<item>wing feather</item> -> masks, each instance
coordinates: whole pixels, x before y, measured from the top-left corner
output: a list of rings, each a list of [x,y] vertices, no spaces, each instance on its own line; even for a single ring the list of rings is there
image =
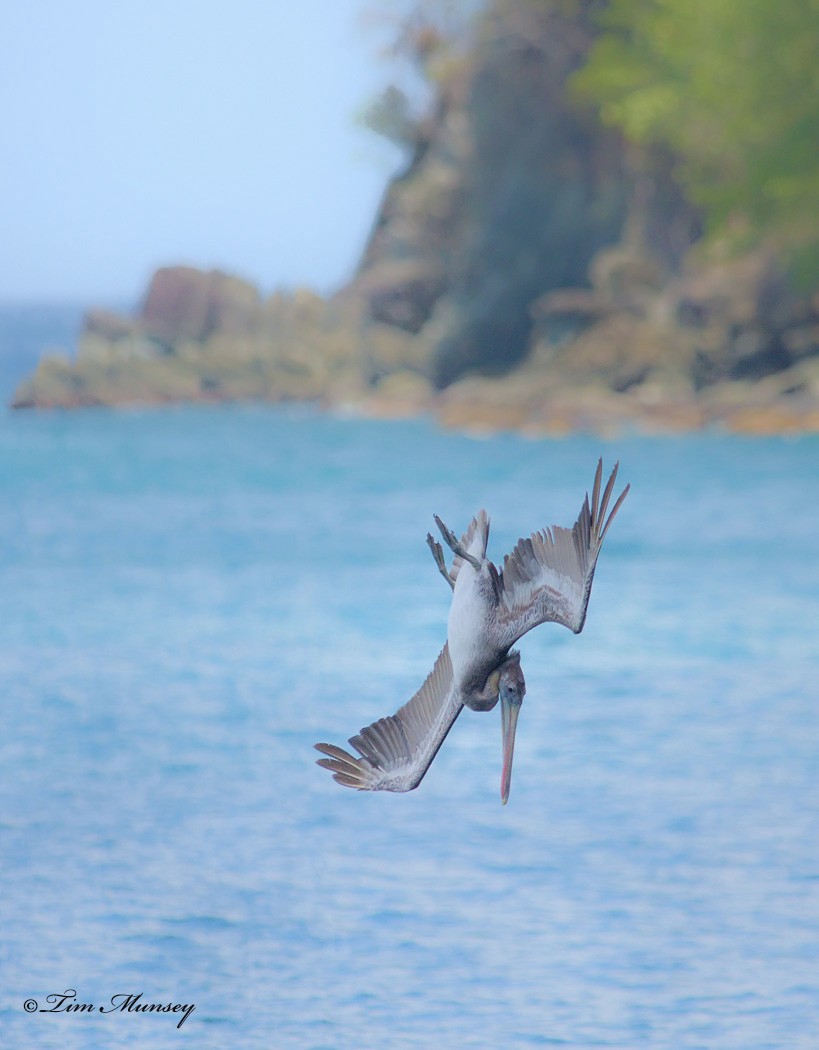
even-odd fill
[[[527,631],[544,622],[557,622],[578,633],[583,629],[597,560],[606,532],[628,493],[630,486],[626,486],[616,501],[610,513],[606,515],[617,476],[618,464],[614,467],[601,497],[602,465],[601,459],[597,466],[590,503],[587,493],[576,522],[571,529],[556,526],[544,529],[518,541],[512,552],[505,557],[502,570],[498,620],[503,646],[510,647]]]
[[[337,783],[360,790],[410,791],[420,783],[462,708],[462,704],[455,699],[452,670],[448,649],[445,645],[428,677],[416,694],[393,715],[379,719],[349,739],[349,743],[358,752],[357,756],[331,743],[316,743],[315,748],[326,756],[317,760],[318,764],[331,771]]]

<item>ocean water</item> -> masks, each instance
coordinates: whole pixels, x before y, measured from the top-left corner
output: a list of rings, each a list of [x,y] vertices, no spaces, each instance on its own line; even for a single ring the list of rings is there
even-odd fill
[[[370,422],[292,409],[248,407],[0,415],[0,878],[0,1045],[5,1048],[415,1048],[420,1047],[809,1048],[819,1039],[819,440],[739,439],[719,434],[666,438],[528,440],[510,435],[485,440],[439,431],[429,422]],[[521,642],[527,681],[509,806],[499,805],[500,716],[464,712],[418,791],[405,795],[345,791],[314,763],[316,740],[343,742],[362,725],[393,710],[418,687],[443,643],[449,596],[423,542],[434,511],[459,530],[481,504],[493,515],[490,551],[498,560],[522,532],[574,519],[599,455],[620,464],[633,489],[605,542],[584,633],[543,626]],[[142,995],[141,1003],[196,1005],[178,1030],[179,1013],[38,1012],[70,989],[70,1002],[111,1008],[111,996]]]

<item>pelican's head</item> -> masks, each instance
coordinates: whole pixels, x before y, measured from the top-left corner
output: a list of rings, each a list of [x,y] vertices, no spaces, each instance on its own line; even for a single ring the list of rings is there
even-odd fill
[[[501,705],[503,763],[501,782],[501,798],[503,805],[507,803],[509,797],[516,728],[521,705],[526,692],[526,684],[520,664],[520,652],[512,650],[500,670],[499,693]]]

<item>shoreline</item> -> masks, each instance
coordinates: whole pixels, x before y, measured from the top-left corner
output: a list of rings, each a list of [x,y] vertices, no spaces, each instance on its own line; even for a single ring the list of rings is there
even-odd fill
[[[730,389],[700,399],[647,402],[626,394],[613,394],[594,387],[558,391],[547,401],[523,403],[499,398],[490,392],[498,380],[465,380],[444,392],[419,400],[405,400],[377,393],[340,399],[247,397],[239,398],[202,397],[195,399],[135,397],[112,402],[91,399],[6,405],[8,415],[21,411],[47,414],[91,410],[125,413],[194,407],[241,407],[298,409],[343,419],[385,421],[426,420],[444,430],[468,434],[477,438],[509,433],[536,440],[590,434],[607,440],[628,435],[660,437],[715,432],[747,436],[798,436],[819,433],[819,401],[786,395],[744,400],[730,397]]]

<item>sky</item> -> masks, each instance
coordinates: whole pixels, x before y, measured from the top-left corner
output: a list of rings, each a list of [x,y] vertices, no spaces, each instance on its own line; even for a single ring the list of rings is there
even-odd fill
[[[388,178],[401,162],[399,151],[360,126],[356,117],[391,79],[392,70],[381,54],[384,38],[365,16],[390,5],[387,0],[74,0],[29,0],[0,4],[0,300],[77,300],[100,306],[138,301],[155,267],[176,264],[222,269],[253,281],[264,292],[307,285],[327,294],[343,283],[357,263]]]

